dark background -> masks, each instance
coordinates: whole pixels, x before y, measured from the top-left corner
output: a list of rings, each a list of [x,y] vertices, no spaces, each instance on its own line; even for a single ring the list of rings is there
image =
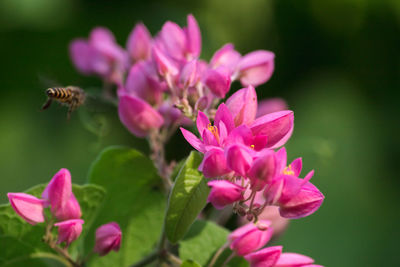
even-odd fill
[[[283,250],[302,253],[314,257],[318,262],[327,266],[397,266],[400,234],[399,225],[399,138],[400,16],[400,1],[337,0],[277,1],[254,0],[156,1],[138,1],[20,0],[1,0],[0,5],[0,48],[1,54],[0,77],[0,176],[0,202],[6,202],[6,192],[22,191],[35,184],[47,182],[57,170],[63,167],[70,168],[74,183],[84,183],[90,164],[102,148],[111,145],[129,145],[146,152],[148,148],[145,142],[131,136],[119,123],[115,109],[107,106],[100,108],[107,113],[92,116],[88,106],[75,113],[70,121],[66,121],[66,109],[55,105],[45,112],[38,112],[45,99],[44,90],[49,86],[74,84],[94,92],[102,84],[97,78],[80,76],[69,61],[67,48],[71,38],[86,37],[92,28],[99,25],[106,26],[114,32],[119,43],[124,46],[128,35],[136,22],[143,21],[154,35],[166,20],[172,20],[184,26],[187,13],[193,13],[200,24],[203,38],[202,58],[209,60],[213,52],[229,41],[243,54],[260,48],[276,52],[276,69],[271,81],[257,89],[260,98],[283,97],[295,112],[295,131],[287,146],[290,160],[302,155],[305,172],[313,168],[316,172],[313,181],[327,197],[320,210],[312,216],[292,222],[288,230],[278,243],[285,245]],[[173,146],[184,143],[178,133],[168,151],[169,157],[182,157],[188,153],[190,146]]]

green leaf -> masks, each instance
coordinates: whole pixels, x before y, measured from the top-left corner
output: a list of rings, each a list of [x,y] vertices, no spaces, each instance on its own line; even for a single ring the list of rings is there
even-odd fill
[[[165,224],[166,234],[170,242],[175,243],[181,239],[195,220],[200,212],[205,207],[209,191],[207,184],[204,177],[197,169],[201,162],[202,158],[199,153],[192,151],[180,171],[176,179],[171,193],[169,198]]]
[[[93,236],[96,227],[114,220],[120,225],[122,232],[122,242],[120,251],[116,253],[112,252],[105,257],[101,257],[95,256],[90,263],[93,266],[128,266],[145,256],[154,249],[161,233],[164,217],[166,198],[160,191],[161,179],[158,175],[152,161],[134,149],[118,147],[112,147],[103,151],[93,164],[89,173],[89,182],[103,186],[107,192],[107,197],[102,209],[97,218],[91,231]],[[88,238],[85,242],[85,247],[89,249],[93,248],[93,239]]]
[[[206,265],[211,259],[215,252],[227,242],[229,231],[224,228],[219,226],[213,222],[209,221],[203,221],[199,220],[194,223],[185,237],[180,243],[179,250],[179,255],[182,260],[193,260],[197,262],[202,266],[206,266]]]
[[[195,262],[191,260],[187,260],[183,262],[180,267],[201,267],[201,265],[196,262]]]
[[[10,204],[0,205],[0,260],[1,266],[21,266],[25,264],[32,266],[46,266],[41,259],[51,259],[63,262],[63,259],[54,253],[47,245],[42,242],[42,238],[45,232],[45,226],[43,223],[32,226],[26,222],[16,214]],[[96,214],[98,208],[105,196],[105,191],[101,187],[93,185],[87,185],[81,186],[77,185],[73,185],[73,191],[77,199],[80,204],[83,216],[82,217],[85,221],[82,234],[79,240],[83,240]],[[25,192],[40,198],[43,191],[46,185],[42,184],[34,187]],[[76,248],[79,243],[77,243],[73,246]]]

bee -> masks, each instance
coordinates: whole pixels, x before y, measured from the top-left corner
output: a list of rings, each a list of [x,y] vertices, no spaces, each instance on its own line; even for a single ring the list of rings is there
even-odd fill
[[[51,104],[53,100],[58,102],[69,107],[68,109],[67,118],[70,119],[71,113],[75,110],[80,106],[84,104],[86,98],[86,94],[81,88],[74,86],[68,86],[64,88],[59,87],[53,88],[49,88],[45,91],[48,98],[42,107],[42,111],[43,110],[47,109]]]

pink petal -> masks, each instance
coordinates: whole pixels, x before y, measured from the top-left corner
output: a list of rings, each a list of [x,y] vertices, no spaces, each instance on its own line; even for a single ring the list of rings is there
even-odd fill
[[[254,120],[256,115],[257,109],[257,96],[254,87],[250,86],[239,90],[232,95],[226,102],[228,108],[232,114],[236,126],[243,124],[250,125]]]
[[[282,253],[280,257],[275,266],[276,267],[299,267],[307,265],[314,263],[313,259],[307,256],[295,253]]]
[[[289,111],[282,111],[268,114],[256,119],[250,126],[254,135],[260,135],[258,134],[267,135],[268,139],[267,147],[273,149],[281,146],[285,144],[290,137],[293,131],[294,123],[294,118],[293,111],[287,110]]]
[[[215,180],[207,183],[212,188],[208,197],[208,201],[212,203],[215,208],[220,209],[224,208],[227,205],[231,204],[235,202],[243,199],[242,193],[244,188],[237,185],[229,182],[225,180]]]
[[[180,74],[180,82],[184,87],[185,88],[194,86],[197,82],[199,78],[197,71],[197,64],[198,66],[197,60],[191,60],[193,61],[189,61],[183,68]]]
[[[203,81],[207,88],[216,96],[220,98],[224,98],[227,93],[230,89],[231,81],[230,75],[225,68],[221,67],[220,67],[216,69],[208,69],[203,78]]]
[[[236,67],[236,66],[239,61],[241,56],[240,53],[235,50],[233,44],[230,44],[230,43],[225,45],[217,51],[214,54],[209,64],[213,67],[211,68],[216,68],[220,66],[224,66],[228,68],[232,73]]]
[[[224,153],[222,149],[214,148],[209,150],[205,153],[205,154],[202,162],[199,167],[199,170],[203,173],[206,178],[211,178],[220,177],[229,173],[230,171],[227,166],[225,157]]]
[[[143,23],[137,23],[133,29],[128,38],[127,44],[126,46],[131,59],[135,62],[141,60],[146,60],[150,59],[151,53],[151,43],[152,39],[151,35],[146,27]]]
[[[237,144],[235,145],[231,145],[225,150],[225,154],[227,161],[227,163],[228,167],[243,177],[245,177],[247,173],[247,172],[250,168],[253,160],[251,155],[251,151],[246,147],[242,145]]]
[[[232,131],[235,128],[234,123],[232,115],[229,110],[223,102],[222,104],[220,104],[215,115],[215,117],[214,124],[217,125],[222,121],[225,125],[228,133]]]
[[[153,47],[152,52],[153,59],[156,64],[158,72],[162,76],[172,75],[173,76],[177,75],[179,73],[179,69],[175,62],[170,58],[162,52],[157,47]]]
[[[173,22],[167,21],[163,26],[160,34],[161,34],[162,41],[165,48],[168,54],[173,58],[179,60],[184,59],[187,45],[187,42],[185,33],[177,24]]]
[[[39,199],[31,195],[23,193],[8,193],[7,195],[9,200],[12,207],[19,216],[21,216],[24,220],[33,225],[44,222],[43,210],[44,208],[44,200]]]
[[[285,100],[280,98],[272,98],[268,99],[262,100],[258,102],[258,107],[256,116],[257,118],[270,113],[286,110],[288,109],[288,106]]]
[[[271,52],[262,50],[258,50],[250,53],[244,56],[243,57],[238,64],[239,73],[241,82],[243,86],[254,85],[252,86],[257,86],[266,82],[270,79],[274,70],[274,59],[275,55]]]
[[[294,174],[294,176],[298,176],[297,177],[300,175],[302,168],[302,158],[298,158],[294,160],[290,165],[292,170],[293,170]]]
[[[187,142],[193,146],[193,148],[194,148],[200,152],[205,153],[205,150],[203,142],[192,133],[183,128],[180,128],[181,131],[183,135]]]
[[[275,246],[273,247],[269,247],[259,250],[259,251],[248,254],[243,257],[250,263],[250,267],[274,267],[279,258],[281,254],[282,248],[282,246]]]
[[[92,63],[91,58],[92,60],[92,50],[89,45],[87,41],[82,39],[76,39],[71,42],[69,46],[69,51],[71,59],[75,66],[82,74],[86,74],[87,75],[92,73],[93,72]]]
[[[187,15],[187,32],[186,32],[188,48],[189,53],[191,53],[193,57],[198,58],[201,52],[201,50],[202,42],[200,29],[196,20],[192,14]]]
[[[275,171],[275,160],[274,153],[271,149],[271,151],[267,151],[263,152],[262,155],[254,160],[252,165],[248,172],[248,176],[250,180],[252,190],[261,191],[265,186],[270,183],[274,177]]]
[[[199,133],[202,134],[205,129],[208,129],[208,126],[210,126],[210,122],[208,118],[202,111],[198,111],[198,113],[196,121],[197,128]]]

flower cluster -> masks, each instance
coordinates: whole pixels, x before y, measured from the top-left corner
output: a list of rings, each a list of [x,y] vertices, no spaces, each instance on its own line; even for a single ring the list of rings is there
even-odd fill
[[[75,196],[72,191],[71,175],[67,169],[61,169],[53,177],[44,190],[40,199],[25,193],[8,193],[8,197],[11,205],[17,214],[27,222],[33,225],[45,222],[49,230],[47,234],[51,234],[51,229],[53,226],[58,227],[58,237],[57,244],[64,243],[66,248],[81,235],[83,222],[85,221],[81,219],[81,208]],[[99,227],[96,232],[96,242],[94,251],[101,255],[105,255],[112,250],[118,251],[121,240],[121,231],[117,223],[112,222]],[[51,217],[47,219],[45,211],[46,208],[50,208]],[[47,235],[44,239],[49,238]]]
[[[231,250],[238,256],[242,256],[250,263],[250,267],[286,267],[290,266],[303,267],[323,267],[319,265],[313,265],[314,261],[312,258],[296,253],[282,253],[282,246],[276,246],[259,249],[266,245],[272,237],[273,231],[270,226],[271,222],[267,220],[260,220],[255,224],[249,223],[233,231],[228,237],[228,243]]]
[[[119,116],[121,121],[132,134],[139,137],[145,137],[152,131],[184,124],[188,122],[187,118],[195,119],[197,112],[202,111],[210,115],[215,112],[214,107],[218,101],[226,96],[230,89],[231,83],[237,80],[241,82],[243,86],[257,86],[269,80],[274,70],[274,53],[262,50],[255,51],[243,56],[230,44],[225,45],[215,53],[209,62],[200,59],[202,43],[200,30],[197,22],[191,14],[187,16],[187,26],[182,28],[175,23],[169,21],[164,24],[161,30],[156,36],[152,37],[146,27],[140,23],[135,26],[128,38],[125,50],[119,46],[111,32],[104,28],[96,28],[91,32],[88,40],[78,39],[73,41],[70,46],[70,52],[73,63],[81,73],[98,75],[106,82],[115,84],[118,88],[119,108]]]
[[[218,210],[233,202],[235,212],[242,216],[246,216],[250,220],[256,219],[267,205],[278,205],[281,216],[288,218],[300,218],[311,214],[319,208],[324,198],[321,192],[309,182],[315,171],[309,172],[304,179],[299,178],[302,166],[302,158],[295,159],[291,164],[287,165],[287,156],[285,148],[273,150],[285,144],[292,134],[294,123],[294,116],[291,110],[278,111],[257,117],[257,97],[254,87],[248,86],[235,93],[217,108],[213,125],[203,112],[199,111],[196,122],[201,139],[185,129],[181,128],[182,133],[188,142],[196,149],[204,154],[204,158],[199,168],[207,178],[217,178],[207,183],[212,188],[208,199]]]

